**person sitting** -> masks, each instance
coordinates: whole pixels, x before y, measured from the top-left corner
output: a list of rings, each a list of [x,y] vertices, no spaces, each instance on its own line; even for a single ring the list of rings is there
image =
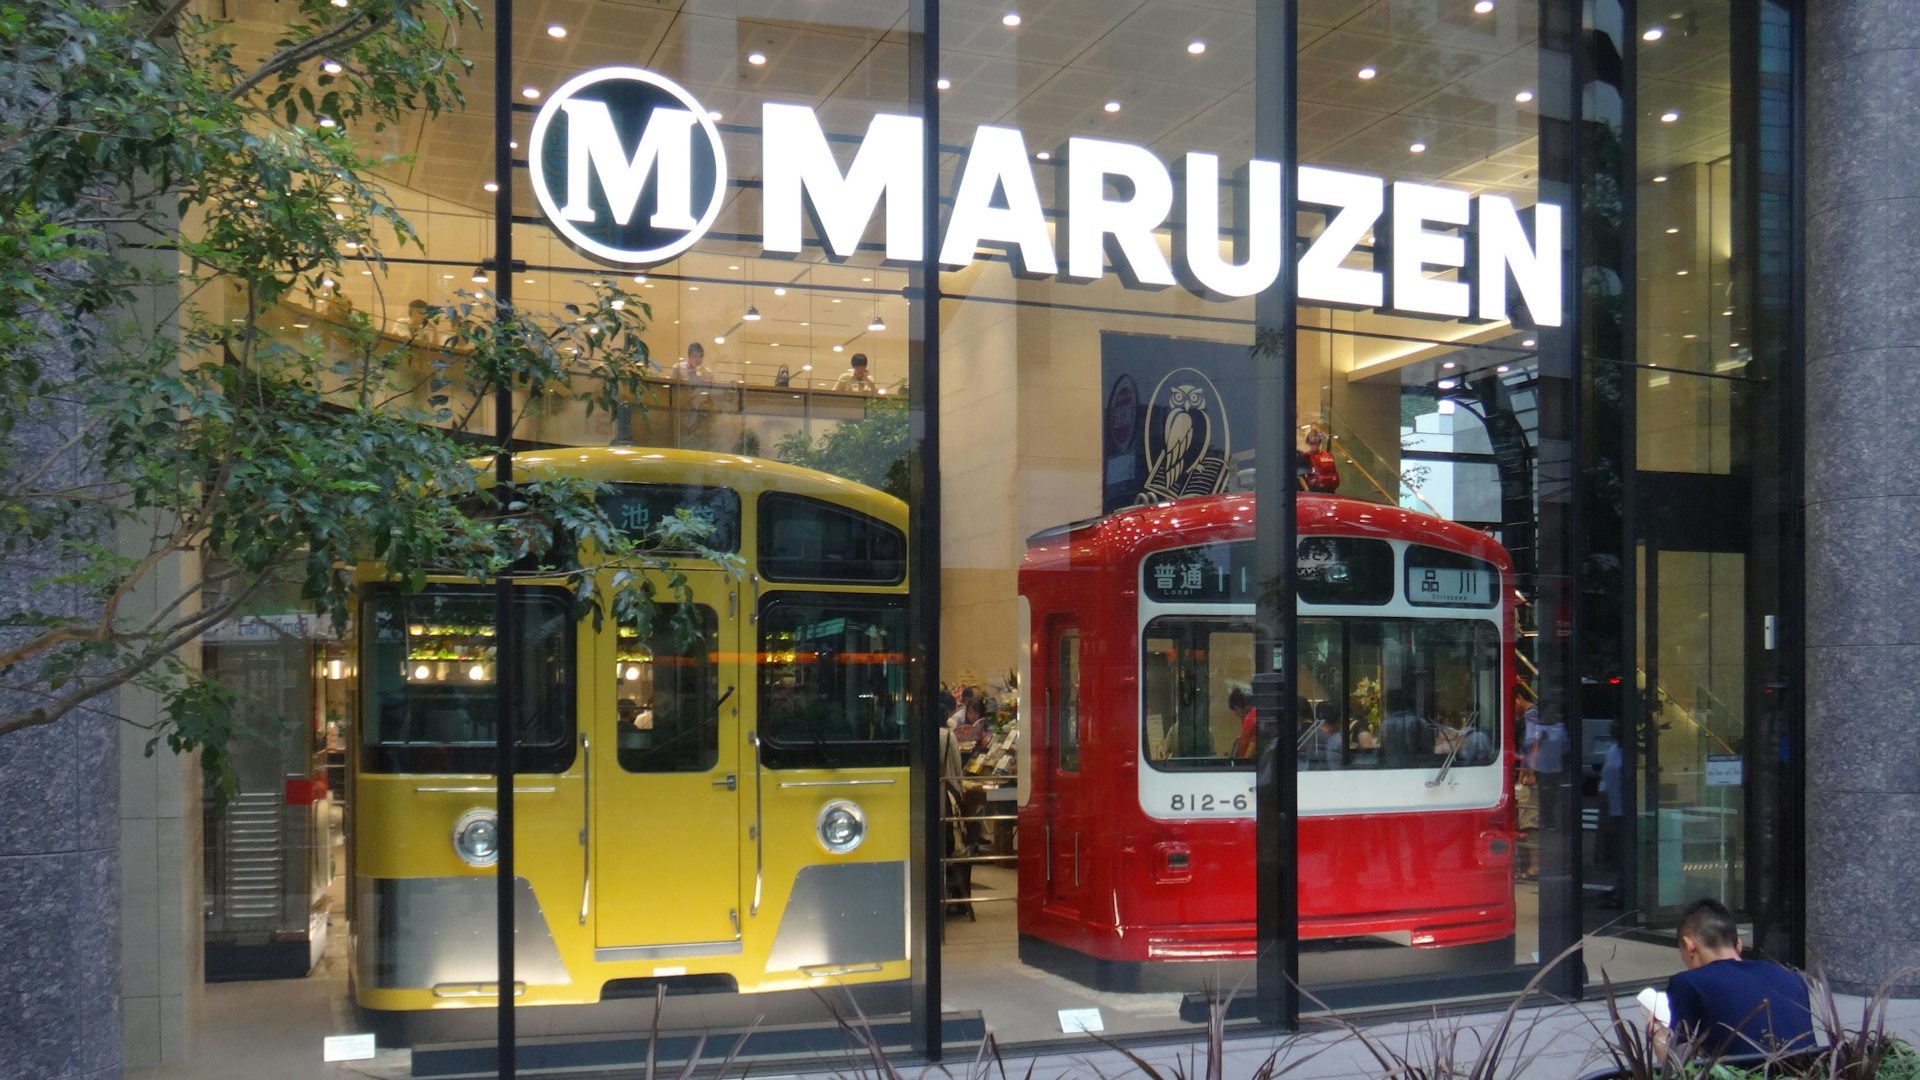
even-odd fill
[[[1770,961],[1743,959],[1737,925],[1731,912],[1716,900],[1700,898],[1685,908],[1678,927],[1678,948],[1685,970],[1670,978],[1667,991],[1671,1014],[1670,1029],[1653,1020],[1653,1036],[1657,1050],[1664,1055],[1674,1036],[1694,1047],[1695,1056],[1709,1060],[1729,1054],[1773,1053],[1812,1050],[1815,1046],[1807,985],[1798,974]]]

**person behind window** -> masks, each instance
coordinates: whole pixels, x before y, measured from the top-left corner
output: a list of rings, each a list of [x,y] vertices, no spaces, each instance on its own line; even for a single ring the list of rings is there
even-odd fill
[[[1396,687],[1385,692],[1383,696],[1384,716],[1381,723],[1380,743],[1383,763],[1387,767],[1408,767],[1426,756],[1421,745],[1421,723],[1414,713],[1410,695],[1403,689]]]
[[[1233,745],[1232,757],[1242,760],[1252,760],[1257,741],[1257,711],[1245,690],[1236,686],[1230,690],[1227,700],[1227,706],[1230,712],[1241,721],[1241,727]]]
[[[704,346],[699,342],[693,342],[687,346],[685,359],[673,365],[670,371],[671,378],[679,382],[711,384],[713,380],[711,369],[705,365]]]
[[[1337,717],[1329,709],[1319,719],[1307,741],[1306,767],[1310,770],[1337,770],[1343,768],[1344,741]]]
[[[1492,741],[1488,734],[1470,718],[1463,720],[1458,736],[1459,754],[1459,764],[1471,766],[1491,764],[1494,760],[1495,753]]]
[[[837,379],[833,389],[840,392],[875,393],[877,386],[868,371],[868,357],[863,353],[856,353],[852,356],[850,368]]]
[[[1670,1028],[1653,1018],[1649,1025],[1657,1052],[1664,1056],[1675,1037],[1691,1045],[1708,1060],[1729,1054],[1776,1053],[1812,1050],[1815,1046],[1807,985],[1798,974],[1770,961],[1743,959],[1735,918],[1725,906],[1714,899],[1699,899],[1684,909],[1677,932],[1680,957],[1685,970],[1669,979],[1667,994],[1671,1012]]]

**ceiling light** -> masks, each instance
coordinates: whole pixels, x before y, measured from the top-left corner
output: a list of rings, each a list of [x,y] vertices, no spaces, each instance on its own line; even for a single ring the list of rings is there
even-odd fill
[[[616,298],[609,302],[610,308],[615,311],[620,311],[624,309],[624,300]]]
[[[1415,154],[1424,153],[1428,147],[1426,143],[1417,141],[1409,146],[1409,152]]]
[[[332,6],[339,8],[346,8],[348,5],[348,0],[331,0]]]
[[[452,280],[454,277],[454,275],[449,273],[447,274],[441,274],[443,280]]]
[[[322,116],[318,117],[318,126],[329,129],[336,127],[336,123],[334,119],[328,116]]]
[[[1438,389],[1443,390],[1450,390],[1455,389],[1458,385],[1458,381],[1453,379],[1442,379],[1436,384]]]
[[[707,115],[710,121],[717,122],[723,120],[723,115],[721,111],[717,110],[710,110]]]
[[[323,289],[330,289],[334,287],[336,283],[330,276],[324,276],[321,280],[321,285]]]
[[[1196,39],[1188,44],[1186,49],[1189,54],[1197,56],[1202,55],[1206,52],[1207,46],[1203,40]]]
[[[860,280],[864,283],[869,283],[873,281],[872,277],[868,276],[863,276]]]
[[[349,250],[357,250],[360,246],[358,242],[353,240],[348,240],[344,242],[344,247]]]
[[[713,343],[717,345],[724,345],[726,340],[725,335],[718,335],[713,338]]]
[[[936,80],[936,89],[940,91],[946,91],[950,89],[952,84],[949,78],[941,77]]]
[[[872,321],[868,324],[867,329],[871,332],[880,332],[885,330],[886,326],[882,317],[877,312]]]
[[[804,328],[811,326],[810,322],[806,321],[801,321],[800,326]]]
[[[776,348],[780,347],[780,342],[771,342],[770,347]]]
[[[1676,110],[1669,110],[1661,114],[1660,119],[1664,123],[1672,123],[1677,121],[1680,117],[1680,112]]]
[[[1524,339],[1521,344],[1523,348],[1532,348],[1536,346],[1536,340],[1531,338],[1527,339]]]
[[[636,284],[647,284],[647,279],[645,275],[635,275],[632,281]]]
[[[1678,234],[1680,230],[1676,227],[1671,227],[1665,230],[1666,235],[1673,235]]]
[[[1691,272],[1687,269],[1681,269],[1676,271],[1676,276],[1686,276]]]
[[[1036,160],[1045,161],[1051,160],[1051,152],[1042,150],[1036,153]]]
[[[767,57],[761,52],[756,51],[749,53],[747,58],[748,63],[755,66],[761,66],[767,63]]]
[[[512,149],[516,150],[520,147],[517,141],[510,140],[509,145],[511,150]]]
[[[1530,102],[1534,99],[1534,93],[1530,90],[1521,90],[1515,96],[1515,101],[1522,104]]]
[[[1001,20],[1003,25],[1010,28],[1018,27],[1022,21],[1021,16],[1016,12],[1008,12],[1002,16]]]
[[[489,280],[484,268],[476,267],[471,275],[470,279],[473,283],[480,284],[484,284]]]
[[[361,276],[372,276],[372,270],[361,270]]]
[[[758,311],[756,306],[750,305],[742,315],[742,321],[760,321],[762,317]]]
[[[1506,365],[1500,365],[1495,368],[1497,374],[1504,374],[1510,372],[1510,367]]]
[[[1731,317],[1735,312],[1731,309],[1725,309],[1722,314],[1725,316]]]
[[[568,30],[562,25],[555,23],[548,26],[546,31],[549,37],[556,39],[563,39],[567,36]]]
[[[844,301],[840,298],[833,298],[830,303],[839,304]]]
[[[1682,334],[1683,340],[1693,340],[1697,338],[1697,334],[1691,333]]]
[[[1447,361],[1442,363],[1442,368],[1445,370],[1454,370],[1457,366],[1456,362],[1451,361]]]
[[[804,372],[812,370],[812,365],[809,363],[802,365],[800,370]]]
[[[729,264],[727,268],[729,270],[740,270],[740,264]]]
[[[844,351],[844,345],[837,344],[832,347],[832,352],[839,353]]]
[[[1642,40],[1648,42],[1655,42],[1661,40],[1664,35],[1664,30],[1661,26],[1655,25],[1643,32],[1642,36]]]
[[[499,185],[493,181],[488,181],[483,184],[483,190],[489,193],[495,193],[499,191]]]
[[[336,194],[329,197],[328,202],[337,204],[344,203],[346,200],[344,196],[338,195]]]
[[[525,284],[532,285],[536,283],[536,279],[531,277],[524,279],[523,283]]]
[[[1492,12],[1495,7],[1493,0],[1478,0],[1473,9],[1476,14],[1487,14]]]
[[[331,75],[337,75],[343,72],[343,66],[338,61],[331,59],[325,59],[321,66],[324,73]]]
[[[688,291],[695,292],[699,291],[700,287],[697,285],[688,285]]]
[[[541,92],[539,88],[532,86],[527,86],[522,88],[521,95],[528,100],[536,100],[541,96]]]
[[[774,296],[783,296],[787,294],[787,289],[783,287],[777,287],[772,290]]]
[[[1358,78],[1364,80],[1370,80],[1376,77],[1377,73],[1377,69],[1371,65],[1361,67],[1357,73]]]
[[[1668,176],[1664,174],[1658,175],[1651,178],[1651,182],[1656,183],[1664,183],[1668,181]]]
[[[1106,112],[1110,114],[1119,112],[1121,108],[1121,103],[1116,100],[1109,100],[1103,107]]]

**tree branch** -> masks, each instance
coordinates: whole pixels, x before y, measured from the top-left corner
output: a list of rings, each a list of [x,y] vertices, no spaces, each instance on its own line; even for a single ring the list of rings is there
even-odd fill
[[[364,14],[351,18],[300,44],[287,48],[270,59],[228,91],[226,96],[229,101],[238,101],[267,80],[282,71],[333,51],[344,51],[371,36],[392,19],[392,13],[377,16]],[[355,22],[365,19],[365,25],[358,30],[354,29]]]

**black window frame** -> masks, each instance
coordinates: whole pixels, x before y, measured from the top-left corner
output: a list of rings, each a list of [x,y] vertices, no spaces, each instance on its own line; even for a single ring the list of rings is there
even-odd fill
[[[743,502],[737,489],[726,485],[712,484],[641,482],[613,482],[606,485],[609,491],[596,497],[596,504],[615,526],[637,542],[646,541],[651,534],[652,525],[639,533],[621,524],[608,506],[609,495],[616,497],[642,492],[665,495],[675,509],[688,509],[698,514],[702,508],[699,500],[718,495],[724,496],[721,501],[729,504],[723,517],[714,523],[719,527],[703,541],[709,550],[730,554],[739,553],[743,535]],[[647,545],[648,550],[664,554],[691,554],[693,549]]]
[[[765,491],[759,497],[756,504],[757,518],[755,529],[757,544],[755,555],[758,573],[766,581],[793,584],[896,586],[906,581],[907,541],[905,530],[871,514],[830,500],[791,492]],[[897,544],[898,556],[888,560],[867,559],[857,565],[892,566],[891,572],[883,575],[857,576],[792,572],[786,564],[801,561],[774,556],[772,530],[782,516],[778,511],[782,503],[803,506],[818,511],[823,510],[862,522],[875,531],[873,535],[891,535]]]
[[[711,772],[717,767],[720,757],[720,671],[719,614],[712,605],[695,601],[689,605],[700,622],[700,631],[705,647],[705,669],[698,707],[707,713],[704,726],[676,733],[675,737],[693,734],[699,739],[696,745],[702,752],[697,764],[657,768],[653,763],[664,746],[639,746],[630,744],[620,716],[615,719],[615,758],[617,766],[624,774],[636,776],[695,775]],[[655,657],[660,656],[659,637],[675,635],[679,631],[674,623],[680,603],[658,604],[648,639]],[[616,635],[613,697],[617,714],[620,702],[620,676],[619,639]],[[690,659],[692,655],[681,646],[668,655]],[[656,666],[654,693],[657,704],[659,691]],[[651,722],[658,727],[662,720],[656,716]],[[625,627],[616,625],[615,634]]]
[[[770,700],[767,630],[775,621],[773,616],[783,604],[830,603],[845,611],[888,611],[897,613],[901,640],[898,644],[904,660],[907,651],[908,609],[905,596],[897,594],[849,593],[819,591],[786,590],[762,595],[757,612],[755,647],[756,662],[755,683],[761,764],[773,770],[903,767],[908,763],[907,711],[904,678],[897,708],[902,736],[898,740],[786,741],[772,725],[774,713]]]
[[[378,604],[401,600],[403,625],[411,620],[403,605],[430,594],[480,598],[491,604],[495,595],[489,586],[431,584],[414,593],[390,584],[363,587],[358,608],[360,681],[355,722],[360,772],[383,775],[450,775],[493,774],[496,763],[496,747],[492,741],[469,743],[379,743],[371,740],[376,728],[368,722],[375,687],[372,680],[379,667],[375,650],[373,609]],[[565,705],[556,739],[542,743],[517,742],[516,772],[527,774],[562,774],[571,769],[577,754],[579,703],[578,644],[579,620],[573,617],[572,598],[566,589],[557,586],[531,585],[515,587],[516,602],[558,603],[567,616],[563,623],[565,665],[560,696]],[[523,632],[530,622],[523,616],[516,620]],[[524,638],[517,643],[524,659],[527,644]]]

